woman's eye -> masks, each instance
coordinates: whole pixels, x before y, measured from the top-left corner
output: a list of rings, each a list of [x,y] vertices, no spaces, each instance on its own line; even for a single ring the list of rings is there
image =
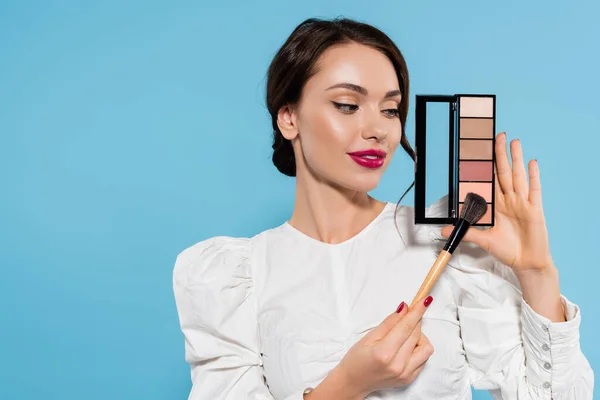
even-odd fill
[[[388,110],[384,110],[384,112],[393,117],[398,117],[399,115],[399,113],[398,109],[386,109]]]
[[[332,101],[332,102],[336,108],[345,113],[351,113],[355,111],[359,108],[358,106],[353,104],[341,103]],[[383,110],[383,112],[392,117],[398,117],[399,113],[398,109],[392,108],[393,109],[389,109]]]
[[[349,104],[334,102],[332,100],[332,102],[336,108],[345,113],[350,113],[357,110],[358,108],[358,106],[357,105]]]

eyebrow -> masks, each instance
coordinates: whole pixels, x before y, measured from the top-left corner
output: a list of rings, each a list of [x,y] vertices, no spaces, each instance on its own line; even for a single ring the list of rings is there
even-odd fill
[[[334,85],[325,90],[330,90],[336,88],[343,88],[351,90],[359,93],[366,96],[368,92],[366,88],[358,85],[346,82],[342,82]],[[401,96],[401,90],[390,90],[385,94],[384,98],[387,98],[397,96]]]

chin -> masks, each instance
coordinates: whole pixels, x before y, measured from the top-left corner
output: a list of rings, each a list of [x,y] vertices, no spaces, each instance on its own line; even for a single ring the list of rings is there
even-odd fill
[[[381,176],[378,174],[364,174],[366,175],[350,177],[343,186],[344,186],[351,190],[361,192],[369,192],[376,189],[380,182]]]

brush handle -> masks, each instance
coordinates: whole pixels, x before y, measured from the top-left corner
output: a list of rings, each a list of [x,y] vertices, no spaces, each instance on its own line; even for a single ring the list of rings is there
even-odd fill
[[[423,282],[415,297],[412,302],[409,308],[411,308],[419,302],[424,300],[428,295],[440,276],[451,257],[453,254],[443,249],[432,266],[427,276]]]

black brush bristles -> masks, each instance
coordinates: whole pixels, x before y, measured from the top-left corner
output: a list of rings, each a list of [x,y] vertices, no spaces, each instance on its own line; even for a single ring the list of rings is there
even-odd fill
[[[487,212],[488,206],[485,199],[481,196],[470,191],[466,196],[464,204],[461,213],[460,218],[464,219],[472,225],[478,222],[485,214]]]
[[[487,204],[484,198],[470,191],[466,196],[460,217],[449,238],[444,247],[445,250],[452,254],[459,244],[470,227],[472,225],[479,221],[485,214],[488,208]]]

